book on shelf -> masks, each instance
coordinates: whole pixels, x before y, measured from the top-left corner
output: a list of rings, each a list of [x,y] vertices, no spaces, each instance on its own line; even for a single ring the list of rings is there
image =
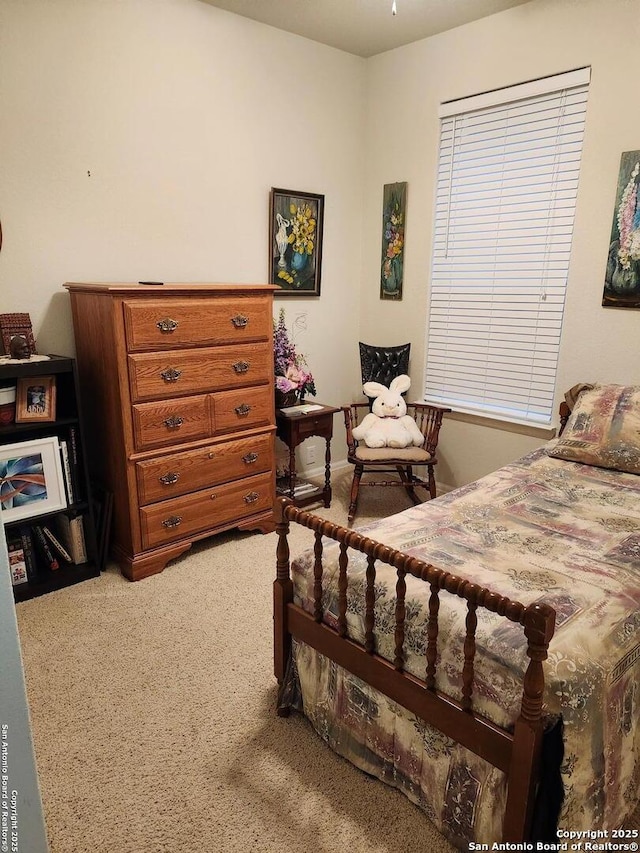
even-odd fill
[[[76,426],[70,426],[68,432],[69,440],[68,445],[71,473],[72,486],[74,493],[76,502],[83,500],[83,492],[81,486],[81,478],[79,474],[80,470],[80,458],[78,432]]]
[[[75,493],[73,487],[73,482],[71,468],[71,462],[69,454],[69,449],[68,442],[64,439],[60,439],[59,441],[63,475],[67,496],[68,505],[72,505],[75,501]]]
[[[32,529],[36,547],[46,567],[53,571],[60,569],[60,563],[54,554],[41,526],[39,525],[32,525]]]
[[[53,533],[47,525],[43,525],[42,529],[53,551],[57,553],[64,560],[69,563],[73,562],[71,555],[58,539]]]
[[[88,561],[84,531],[83,518],[81,515],[70,517],[63,512],[56,517],[57,531],[60,539],[71,558],[71,562],[78,566]]]
[[[29,581],[35,581],[38,575],[38,566],[32,534],[28,526],[20,527],[20,537],[24,553],[27,573]]]
[[[297,405],[280,409],[281,413],[287,416],[292,416],[306,414],[321,410],[324,406],[317,404],[299,404]]]
[[[29,582],[23,546],[20,537],[8,539],[7,544],[11,581],[13,586],[17,586]]]

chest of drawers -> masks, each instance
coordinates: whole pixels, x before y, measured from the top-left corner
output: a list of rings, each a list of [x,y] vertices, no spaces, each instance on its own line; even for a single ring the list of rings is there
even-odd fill
[[[274,288],[270,285],[175,284],[156,285],[77,283],[64,284],[70,293],[79,376],[87,424],[87,447],[92,475],[115,495],[111,552],[127,578],[137,580],[163,570],[168,561],[185,551],[194,541],[234,527],[267,531],[273,529],[272,508],[275,495],[272,301]]]

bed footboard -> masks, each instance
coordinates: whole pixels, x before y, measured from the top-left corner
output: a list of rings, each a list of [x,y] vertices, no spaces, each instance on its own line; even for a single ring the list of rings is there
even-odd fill
[[[288,499],[281,498],[276,503],[277,555],[277,575],[274,584],[274,671],[280,685],[284,681],[293,637],[309,645],[385,695],[507,774],[508,789],[502,841],[517,842],[530,837],[534,801],[539,775],[543,730],[542,709],[544,689],[543,665],[555,627],[555,611],[544,603],[526,606],[343,527],[296,508]],[[523,679],[521,709],[511,733],[473,711],[475,640],[478,609],[484,608],[522,626],[529,660]],[[458,701],[435,688],[438,651],[438,616],[441,591],[466,600],[467,610],[463,643],[462,699]],[[430,585],[429,611],[424,680],[404,671],[405,595],[407,574]],[[308,612],[293,602],[288,535],[291,521],[314,530],[314,613]],[[374,615],[376,561],[389,565],[396,569],[395,651],[393,662],[376,654],[376,629]],[[347,599],[349,550],[363,552],[367,558],[365,601],[365,640],[363,644],[347,636]],[[323,622],[322,600],[323,580],[323,536],[339,542],[339,608],[337,629]]]

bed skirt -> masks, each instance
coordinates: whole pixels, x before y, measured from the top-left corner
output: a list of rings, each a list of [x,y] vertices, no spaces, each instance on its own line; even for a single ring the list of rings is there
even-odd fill
[[[450,843],[462,850],[468,850],[470,842],[490,844],[501,839],[506,797],[506,777],[503,773],[438,731],[307,645],[294,640],[288,668],[279,694],[278,712],[285,715],[291,708],[305,715],[321,738],[337,753],[364,772],[399,790],[420,808]],[[557,842],[556,828],[564,793],[560,772],[563,755],[562,720],[556,716],[546,719],[542,755],[541,780],[536,798],[531,841]]]

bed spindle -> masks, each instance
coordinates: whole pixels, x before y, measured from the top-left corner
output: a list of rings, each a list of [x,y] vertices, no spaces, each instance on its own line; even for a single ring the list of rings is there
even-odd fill
[[[374,557],[368,555],[367,560],[366,580],[365,601],[365,647],[368,653],[373,653],[375,650],[375,638],[374,631],[375,617],[374,613],[375,601],[375,584],[376,574]]]
[[[429,603],[429,614],[427,628],[427,639],[428,637],[426,657],[427,659],[426,678],[426,687],[430,690],[435,690],[435,681],[437,657],[438,617],[440,604],[438,587],[433,582],[430,586],[431,592]]]
[[[474,661],[476,648],[475,635],[477,624],[477,605],[475,599],[475,595],[472,593],[467,603],[467,614],[465,622],[466,628],[466,634],[464,644],[464,663],[462,676],[463,680],[462,695],[462,700],[461,704],[464,711],[471,712],[472,708],[472,699],[474,676]]]
[[[404,664],[404,654],[405,620],[406,610],[405,606],[406,584],[405,578],[406,572],[405,568],[398,567],[397,572],[396,595],[395,622],[395,647],[394,668],[398,671],[402,671]]]
[[[323,586],[322,588],[323,570],[322,553],[323,555],[322,535],[320,531],[316,531],[314,535],[315,536],[314,547],[314,618],[316,622],[321,622],[323,613],[322,602]]]
[[[345,637],[347,634],[347,620],[346,616],[347,608],[347,587],[348,583],[347,578],[348,554],[347,550],[348,546],[345,542],[340,542],[339,557],[338,563],[339,567],[339,574],[338,589],[339,593],[338,622],[338,632],[340,637]]]

